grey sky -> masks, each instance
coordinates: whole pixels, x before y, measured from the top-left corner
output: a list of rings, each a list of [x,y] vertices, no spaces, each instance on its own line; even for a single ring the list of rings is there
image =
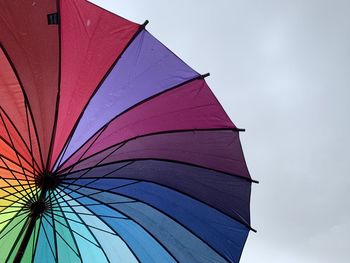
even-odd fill
[[[253,178],[259,180],[261,184],[253,186],[251,211],[253,226],[258,230],[258,234],[250,233],[241,262],[294,263],[350,262],[350,175],[348,166],[350,162],[349,118],[350,80],[350,1],[298,0],[222,0],[218,1],[200,0],[178,0],[174,1],[156,0],[93,0],[98,4],[135,22],[142,23],[149,18],[147,29],[196,70],[202,73],[210,72],[211,76],[206,80],[236,125],[247,130],[241,137],[247,161]]]

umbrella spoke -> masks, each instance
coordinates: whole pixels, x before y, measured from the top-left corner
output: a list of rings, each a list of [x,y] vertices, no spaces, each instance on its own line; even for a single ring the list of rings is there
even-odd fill
[[[54,253],[51,243],[49,239],[46,231],[45,226],[46,225],[42,224],[42,229],[43,227],[45,237],[47,241],[47,245],[48,244],[53,257],[55,260],[55,262],[58,262],[58,255]],[[44,219],[52,226],[50,222],[46,219],[45,215],[44,214],[43,219]],[[56,231],[55,232],[56,234]]]
[[[12,171],[10,171],[14,178],[17,180],[18,184],[20,184],[23,189],[26,193],[28,195],[30,195],[26,189],[25,189],[23,184],[21,184],[17,177],[15,175]],[[7,167],[7,169],[9,169],[8,165],[5,163],[2,156],[0,156],[0,158]]]
[[[68,205],[70,206],[66,205],[61,205],[62,209],[64,207],[85,207],[96,206],[100,206],[104,204],[98,203],[99,204],[93,203],[95,204],[82,204]],[[107,204],[122,204],[137,203],[137,201],[122,201],[118,202],[110,202]],[[76,200],[78,199],[88,197],[86,196],[82,196],[75,199],[72,199],[72,198],[69,200]]]
[[[30,153],[32,157],[33,156],[32,152],[25,141],[23,137],[16,126],[11,119],[5,110],[0,106],[0,110],[3,112],[4,116],[1,118],[3,122],[7,132],[9,138],[10,138],[12,146],[14,147],[11,146],[7,143],[12,149],[18,153],[19,153],[15,148],[14,144],[12,142],[12,137],[8,130],[7,126],[3,118],[4,117],[8,120],[11,125],[20,139],[22,144],[24,145],[28,153]],[[40,168],[39,167],[38,163],[34,160],[35,165],[33,165],[31,166],[34,171],[40,172],[41,171],[36,168]],[[24,156],[20,155],[29,165],[30,163]],[[27,110],[27,103],[25,98],[24,103],[25,101],[26,112]],[[0,115],[2,115],[1,113],[0,111]],[[4,140],[5,142],[7,141],[5,140]]]
[[[104,255],[107,261],[110,262],[110,261],[106,253],[102,247],[102,246],[95,235],[85,222],[83,220],[81,216],[77,214],[78,215],[76,215],[81,222],[80,224],[82,224],[87,229],[90,234],[95,240],[98,245],[98,247],[100,247],[102,252]],[[64,216],[64,213],[60,203],[59,203],[57,198],[55,194],[55,196],[56,202],[62,213]],[[65,200],[63,200],[64,204],[65,202],[71,210],[74,211]],[[61,193],[57,191],[57,193],[60,197],[60,198],[62,197]],[[67,218],[66,219],[67,221]]]
[[[74,212],[70,211],[65,211],[65,213],[77,214],[82,215],[91,216],[104,217],[108,218],[119,219],[128,220],[127,218],[114,216],[102,215],[98,215],[100,214],[95,215],[90,213],[86,213],[73,211]],[[61,211],[60,210],[52,209],[52,211],[57,212]]]
[[[69,183],[70,192],[66,193],[66,195],[70,195],[71,193],[76,192],[82,188],[88,187],[89,184],[84,185],[82,186],[78,184],[72,184],[74,183],[70,184]],[[92,196],[106,191],[107,190],[103,189],[93,188],[97,191],[96,192],[79,197],[75,198],[71,198],[71,200],[77,200],[81,198]],[[108,189],[109,191],[118,189],[132,185],[142,182],[140,181],[135,181],[137,182],[133,182],[123,185]],[[78,186],[73,191],[70,186]],[[63,191],[64,193],[64,189],[60,189]]]
[[[119,219],[128,220],[132,221],[140,227],[146,232],[161,245],[166,252],[177,262],[176,258],[175,258],[169,250],[163,245],[161,241],[157,238],[150,232],[140,224],[137,222],[132,218],[126,214],[111,206],[110,207],[110,203],[106,203],[92,197],[91,198],[92,200],[96,202],[101,203],[99,205],[108,207],[109,208],[124,216],[124,218],[117,218],[119,221]],[[107,226],[108,224],[103,218],[103,216],[95,214],[88,206],[84,205],[83,207],[87,210],[93,215],[101,219]],[[139,260],[137,256],[134,252],[129,246],[127,242],[118,234],[116,233],[117,236],[123,240],[123,241],[130,250],[135,257]],[[69,202],[65,202],[69,205],[70,205]],[[79,192],[78,194],[83,195],[84,195]],[[75,202],[79,203],[79,200]],[[85,196],[89,199],[90,197]],[[71,201],[75,201],[75,199]],[[135,203],[136,201],[132,202]]]
[[[117,171],[121,170],[126,167],[134,163],[133,161],[130,162],[124,165],[123,166],[116,169],[98,178],[97,178],[90,182],[86,184],[83,184],[80,188],[93,183],[99,180],[100,179],[107,177],[107,176],[112,174],[116,172]],[[86,174],[90,172],[93,168],[91,168],[87,171],[85,172],[77,178],[73,180],[73,182],[68,184],[73,184],[80,179]],[[61,190],[64,191],[68,186]],[[69,194],[69,193],[70,192],[66,193]]]
[[[98,230],[102,232],[107,233],[109,234],[118,236],[117,234],[100,228],[86,223],[80,222],[76,220],[70,218],[66,218],[66,220],[76,223],[86,226],[90,228]],[[65,218],[65,217],[54,212],[53,214],[56,216],[57,216],[61,218]]]
[[[124,145],[125,144],[121,144],[120,146],[115,149],[110,153],[99,161],[96,165],[96,166],[101,163],[116,151]],[[91,167],[81,175],[79,176],[81,177],[77,178],[76,179],[74,182],[77,180],[81,178],[86,174],[90,172],[94,167]],[[133,162],[131,162],[120,168],[121,169],[131,164]]]
[[[25,213],[29,213],[27,211],[23,211],[23,209],[22,209],[18,211],[12,218],[1,221],[0,224],[1,225],[5,223],[7,223],[6,226],[3,227],[0,231],[0,240],[4,237],[3,233],[8,225],[10,221],[11,222],[15,217],[17,217],[27,214]],[[7,235],[14,227],[12,228],[7,232],[6,233],[5,235]],[[27,218],[25,216],[22,221]],[[18,225],[17,223],[16,225]]]
[[[53,219],[53,221],[54,221],[64,227],[69,231],[71,231],[82,238],[99,248],[102,248],[96,244],[92,241],[79,233],[73,229],[71,229],[67,226],[65,225],[54,217],[51,216],[53,215],[48,215],[49,217]]]
[[[77,257],[81,259],[81,257],[79,253],[74,250],[74,248],[72,248],[72,247],[60,233],[56,231],[57,234],[61,239],[71,250],[72,251],[73,251],[76,256],[77,254]],[[45,220],[45,217],[44,218]]]
[[[43,216],[41,214],[38,220],[39,220],[38,232],[36,236],[34,247],[32,256],[32,262],[34,262],[35,257],[37,248],[40,235],[41,228],[43,220],[42,219]],[[35,226],[37,225],[36,223]]]
[[[25,231],[27,227],[29,221],[28,217],[27,220],[23,225],[23,226],[16,239],[12,246],[11,250],[10,251],[6,260],[6,262],[9,262],[13,252],[14,252],[15,249],[17,245]],[[25,217],[24,217],[23,220],[27,218]],[[21,219],[20,223],[22,221]]]
[[[53,234],[54,238],[55,252],[57,256],[57,260],[58,258],[58,247],[56,231],[56,220],[54,220],[54,218],[53,213],[51,209],[52,209],[53,205],[52,201],[53,199],[52,195],[54,194],[53,192],[55,191],[51,190],[49,192],[49,204],[51,208],[49,212],[46,214],[51,217],[52,217],[53,221],[52,220],[54,232]]]
[[[17,203],[25,205],[30,201],[32,200],[27,198],[29,197],[21,193],[25,191],[23,190],[19,191],[16,189],[15,188],[16,192],[14,193],[13,193],[3,190],[9,194],[5,196],[1,196],[0,199],[8,201],[12,203]],[[18,200],[9,199],[8,197],[12,197],[10,196],[14,196],[18,198]],[[20,194],[20,196],[17,196],[17,194]]]
[[[34,157],[33,148],[32,137],[30,125],[29,116],[30,113],[28,112],[29,110],[29,106],[27,100],[25,100],[25,106],[26,114],[27,126],[29,138],[30,147],[29,150],[31,154],[32,158],[32,167],[35,167],[35,165],[40,169],[40,167]],[[43,163],[42,158],[40,155],[41,159],[40,157],[42,163],[42,167],[43,167]],[[36,172],[40,174],[41,171]],[[38,140],[38,138],[36,137],[37,142]],[[34,135],[36,136],[36,134]],[[27,147],[28,149],[28,146]],[[35,170],[34,171],[35,173]]]
[[[56,213],[51,209],[51,213],[53,217],[56,216],[63,218],[68,228],[71,230],[70,233],[72,237],[74,244],[77,249],[77,252],[76,252],[73,250],[78,256],[80,260],[81,259],[80,252],[77,241],[76,240],[76,239],[72,233],[72,231],[68,221],[68,219],[65,215],[63,210],[61,208],[60,210],[62,214],[62,216],[60,216],[60,215]],[[56,195],[53,195],[56,200],[57,203],[57,200]],[[60,232],[56,231],[57,234],[60,234],[58,233]],[[59,204],[58,205],[59,207]]]

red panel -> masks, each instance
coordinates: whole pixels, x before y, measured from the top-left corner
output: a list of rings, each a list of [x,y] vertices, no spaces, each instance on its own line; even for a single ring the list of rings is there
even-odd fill
[[[138,25],[102,9],[84,0],[66,0],[61,2],[61,43],[62,47],[61,66],[61,80],[60,101],[58,119],[52,160],[51,165],[56,160],[80,114],[100,82],[116,59],[121,53],[138,30]]]
[[[57,25],[48,25],[47,20],[47,14],[57,12],[56,0],[39,0],[33,1],[15,0],[0,0],[0,40],[15,68],[28,98],[29,104],[33,114],[40,142],[43,159],[46,160],[48,154],[52,131],[54,119],[55,106],[58,88],[59,42]]]

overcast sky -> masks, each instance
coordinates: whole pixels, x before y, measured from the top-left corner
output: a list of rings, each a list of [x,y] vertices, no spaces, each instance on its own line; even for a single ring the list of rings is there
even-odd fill
[[[235,124],[248,130],[241,135],[244,151],[252,177],[261,183],[253,186],[251,208],[252,224],[259,232],[250,234],[240,262],[247,263],[321,263],[325,262],[340,263],[350,262],[350,122],[350,0],[263,0],[175,0],[93,0],[98,4],[124,17],[139,23],[150,20],[147,29],[196,70],[202,73],[210,72],[211,76],[206,80]]]

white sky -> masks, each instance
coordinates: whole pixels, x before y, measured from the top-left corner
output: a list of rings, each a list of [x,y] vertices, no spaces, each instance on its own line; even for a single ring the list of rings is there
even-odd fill
[[[259,180],[261,184],[253,186],[252,199],[252,225],[258,230],[257,234],[251,233],[242,256],[242,263],[323,263],[327,262],[341,263],[350,262],[350,174],[349,170],[350,156],[349,124],[350,74],[350,1],[346,0],[239,0],[222,0],[218,1],[202,0],[92,0],[96,3],[126,18],[139,23],[149,20],[148,30],[196,70],[202,73],[210,72],[211,76],[206,80],[236,125],[247,130],[241,137],[247,161],[253,178]]]

